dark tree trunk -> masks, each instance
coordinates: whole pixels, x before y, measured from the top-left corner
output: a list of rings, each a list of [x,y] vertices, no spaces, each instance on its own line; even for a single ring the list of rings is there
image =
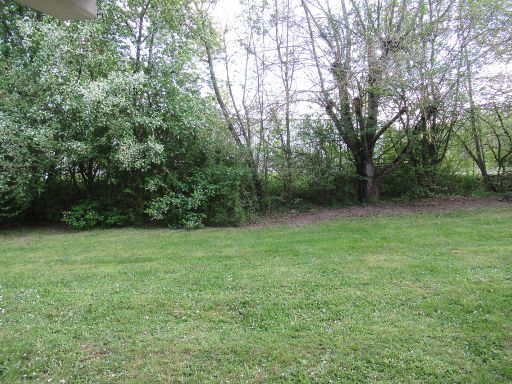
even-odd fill
[[[366,187],[367,182],[364,164],[364,162],[358,161],[356,164],[357,184],[357,188],[358,200],[361,204],[362,203],[366,201],[366,195],[367,185]]]
[[[379,199],[379,178],[372,160],[371,158],[367,161],[366,166],[367,187],[366,192],[366,201],[371,204],[377,203]]]
[[[379,199],[379,184],[380,178],[371,157],[364,157],[356,161],[356,169],[358,181],[358,200],[361,204],[365,202],[372,204],[377,203]]]
[[[487,170],[485,166],[480,166],[479,164],[479,168],[481,172],[483,184],[485,189],[489,192],[498,192],[498,189],[494,184],[490,176],[487,172]]]
[[[285,149],[285,153],[286,171],[284,179],[284,192],[286,203],[289,205],[291,205],[293,199],[292,176],[291,152],[291,151],[288,145]]]

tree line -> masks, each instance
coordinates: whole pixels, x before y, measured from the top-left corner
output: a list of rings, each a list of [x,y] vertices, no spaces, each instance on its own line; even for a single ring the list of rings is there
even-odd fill
[[[265,209],[291,208],[306,204],[376,203],[381,198],[420,197],[436,193],[504,192],[512,187],[512,117],[509,61],[512,55],[512,5],[506,1],[440,0],[371,0],[331,2],[316,0],[262,0],[242,2],[240,15],[225,26],[219,22],[214,1],[150,0],[98,0],[98,18],[86,21],[62,22],[31,10],[11,0],[0,0],[0,221],[22,221],[64,222],[76,229],[157,221],[175,227],[195,228],[205,225],[239,225]]]

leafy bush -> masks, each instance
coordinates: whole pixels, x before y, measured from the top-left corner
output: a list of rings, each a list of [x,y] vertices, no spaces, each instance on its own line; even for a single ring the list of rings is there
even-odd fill
[[[131,224],[134,220],[133,214],[122,211],[116,208],[110,209],[104,209],[98,202],[86,201],[73,206],[70,210],[63,213],[62,221],[66,223],[71,229],[92,229],[98,227],[113,227]]]
[[[457,173],[457,170],[447,165],[440,166],[427,169],[418,166],[416,167],[409,162],[405,162],[390,174],[383,177],[381,185],[381,195],[385,198],[397,198],[416,199],[428,197],[435,195],[468,195],[479,193],[482,188],[482,184],[478,176]]]
[[[206,191],[199,189],[193,189],[192,191],[170,192],[160,197],[153,199],[148,205],[146,212],[153,220],[157,220],[167,222],[170,227],[177,228],[197,229],[202,227],[205,216],[202,210],[207,197]]]
[[[182,219],[180,223],[182,227],[188,230],[190,230],[199,229],[204,227],[203,220],[204,222],[205,215],[200,213],[187,213]]]
[[[74,206],[70,210],[63,213],[62,221],[66,223],[70,228],[75,229],[91,229],[96,227],[100,225],[104,218],[100,212],[99,204],[94,202],[85,202]]]
[[[197,169],[189,176],[180,181],[174,174],[160,175],[150,181],[148,189],[154,196],[146,205],[145,213],[153,220],[159,221],[173,228],[197,229],[205,225],[220,226],[237,226],[246,221],[246,213],[254,209],[255,203],[254,187],[249,169],[243,163],[235,158],[223,157],[222,153],[210,153],[202,169]]]
[[[134,215],[130,212],[123,211],[114,207],[113,209],[108,209],[104,211],[103,216],[104,220],[102,226],[107,227],[120,227],[128,225],[134,223]]]
[[[237,226],[247,221],[247,215],[256,210],[257,201],[256,203],[250,172],[246,167],[226,164],[217,164],[207,169],[205,182],[209,185],[210,194],[206,204],[206,224],[214,226]]]

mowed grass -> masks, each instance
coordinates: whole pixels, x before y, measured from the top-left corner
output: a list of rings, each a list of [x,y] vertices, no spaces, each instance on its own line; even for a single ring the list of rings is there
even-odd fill
[[[45,230],[9,231],[0,232],[0,382],[104,383],[215,382],[234,383],[272,382],[487,383],[512,382],[512,208],[343,220],[300,227],[280,227],[256,229],[208,229],[191,232],[160,229],[131,229],[64,232]]]

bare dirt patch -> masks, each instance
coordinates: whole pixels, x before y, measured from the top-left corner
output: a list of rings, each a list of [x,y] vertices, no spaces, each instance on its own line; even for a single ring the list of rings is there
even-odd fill
[[[265,216],[258,221],[249,225],[249,227],[263,227],[281,225],[287,225],[298,226],[315,223],[321,221],[345,218],[376,216],[388,216],[412,213],[447,212],[482,208],[511,206],[507,201],[501,201],[496,197],[489,198],[475,197],[436,197],[418,201],[410,202],[391,202],[381,203],[377,205],[358,205],[340,208],[321,208],[312,210],[308,212],[280,214],[272,214]]]

